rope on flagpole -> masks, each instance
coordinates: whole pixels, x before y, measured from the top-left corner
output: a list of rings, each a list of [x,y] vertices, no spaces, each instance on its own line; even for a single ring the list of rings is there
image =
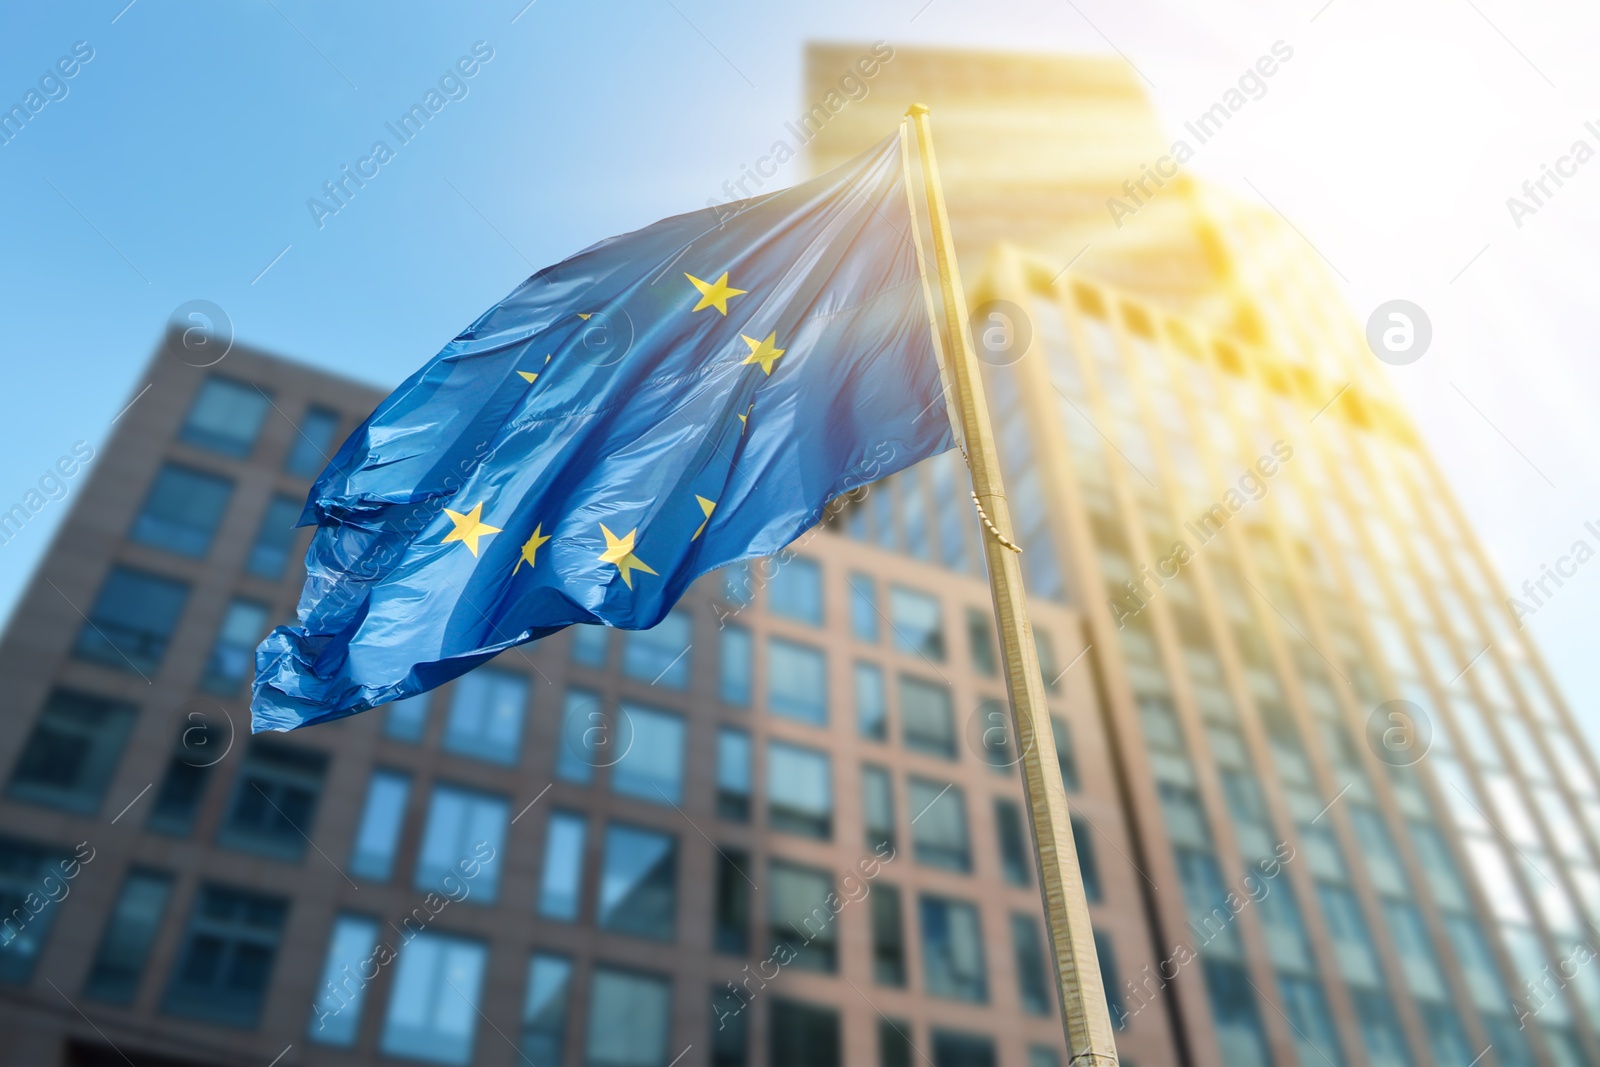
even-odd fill
[[[1003,535],[988,515],[982,505],[976,492],[972,492],[971,497],[980,519],[988,530],[1001,545],[1014,553],[1021,554],[1023,549]]]

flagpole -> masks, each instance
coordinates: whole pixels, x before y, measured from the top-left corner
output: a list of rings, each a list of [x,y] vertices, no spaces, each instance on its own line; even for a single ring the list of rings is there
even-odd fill
[[[1012,528],[976,356],[970,343],[967,310],[957,269],[943,194],[934,157],[928,107],[917,103],[906,112],[915,125],[950,350],[944,361],[973,485],[973,497],[986,530],[985,554],[1018,743],[1046,919],[1055,961],[1059,1001],[1071,1065],[1092,1067],[1119,1063],[1074,842],[1065,790],[1059,771],[1047,768],[1046,753],[1054,764],[1053,733],[1031,625],[1028,616],[1017,547],[1010,536]]]

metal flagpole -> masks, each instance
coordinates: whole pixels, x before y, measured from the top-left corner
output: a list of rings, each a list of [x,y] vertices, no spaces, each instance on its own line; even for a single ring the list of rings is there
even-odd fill
[[[1053,767],[1047,771],[1046,752],[1054,764],[1053,734],[1032,630],[1028,617],[1017,548],[1010,536],[1011,522],[976,356],[970,343],[967,313],[932,145],[929,108],[917,103],[906,112],[915,125],[938,273],[951,349],[944,360],[973,485],[973,498],[988,535],[983,541],[1018,742],[1044,906],[1055,963],[1059,998],[1071,1064],[1090,1067],[1119,1063],[1072,834],[1066,794],[1061,777]]]

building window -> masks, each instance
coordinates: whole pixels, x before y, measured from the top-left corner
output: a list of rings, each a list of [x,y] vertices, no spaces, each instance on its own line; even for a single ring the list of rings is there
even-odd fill
[[[871,577],[860,572],[850,573],[847,581],[851,591],[850,602],[850,611],[852,634],[859,642],[876,643],[879,637],[879,612],[876,581]]]
[[[1053,737],[1060,771],[1065,789],[1069,791],[1078,791],[1080,785],[1069,728],[1066,720],[1059,716],[1051,715]]]
[[[772,614],[816,626],[822,626],[823,613],[821,568],[815,561],[794,555],[785,562],[780,560],[774,571],[768,587],[767,607]]]
[[[529,684],[525,676],[495,668],[481,667],[457,679],[443,738],[443,747],[450,752],[507,765],[515,765],[518,759]]]
[[[1201,962],[1206,981],[1213,1018],[1224,1063],[1246,1065],[1267,1065],[1270,1061],[1254,994],[1245,969],[1237,963],[1215,958],[1202,958]],[[1109,945],[1102,945],[1097,933],[1097,953],[1103,961],[1110,958]],[[1125,1020],[1126,1016],[1119,1003],[1112,1011],[1113,1019]],[[1108,992],[1118,987],[1105,985]]]
[[[602,929],[669,942],[674,937],[675,915],[677,840],[673,835],[614,823],[606,828],[597,923]]]
[[[1038,922],[1028,915],[1012,914],[1010,921],[1019,992],[1024,1010],[1031,1014],[1050,1015],[1049,978],[1047,972],[1045,951]]]
[[[219,835],[219,844],[290,861],[300,861],[307,844],[328,761],[326,753],[270,741],[252,741],[238,778],[229,812]]]
[[[1046,692],[1053,694],[1059,691],[1059,678],[1063,672],[1057,669],[1057,661],[1055,657],[1054,646],[1049,634],[1041,629],[1035,628],[1034,635],[1037,657]]]
[[[913,1067],[913,1050],[908,1034],[912,1024],[905,1020],[894,1020],[880,1015],[877,1025],[879,1056],[878,1067]]]
[[[920,655],[930,660],[941,661],[945,658],[945,642],[940,604],[936,598],[898,586],[891,586],[889,592],[890,619],[896,648],[903,652]]]
[[[366,917],[342,915],[336,919],[328,941],[321,983],[317,989],[308,1030],[308,1038],[315,1043],[351,1048],[357,1040],[366,984],[370,980],[362,974],[363,964],[376,964],[375,953],[378,940],[378,927],[375,921]]]
[[[295,527],[302,513],[301,504],[291,497],[276,495],[269,502],[246,561],[246,569],[250,574],[269,580],[281,578],[287,566],[297,535]]]
[[[86,996],[109,1003],[128,1004],[135,998],[150,952],[164,915],[173,879],[167,874],[134,869],[126,876],[102,935],[84,990]]]
[[[561,1064],[564,1060],[566,1023],[573,968],[570,960],[562,956],[536,952],[531,958],[528,973],[528,989],[523,1010],[519,1050],[524,1061],[541,1066]]]
[[[878,984],[895,987],[904,987],[906,983],[905,944],[902,899],[899,888],[891,885],[879,884],[870,894],[870,910],[874,979]]]
[[[570,922],[577,920],[581,893],[586,825],[585,817],[577,813],[554,812],[549,819],[538,902],[538,913],[547,918]]]
[[[356,834],[349,866],[353,875],[378,881],[387,881],[391,876],[409,792],[409,776],[400,772],[378,769],[372,775]]]
[[[749,820],[752,787],[751,780],[751,743],[748,733],[742,730],[724,727],[718,730],[717,765],[717,813],[721,818],[742,822]]]
[[[156,477],[130,532],[130,540],[178,554],[198,558],[207,554],[215,531],[227,507],[233,487],[231,480],[169,463],[163,465]]]
[[[253,448],[269,405],[269,396],[258,387],[218,377],[211,377],[202,385],[179,436],[186,443],[236,458],[247,457]]]
[[[884,768],[869,764],[862,767],[862,793],[861,800],[866,848],[875,852],[886,847],[892,852],[897,846],[892,786],[890,772]]]
[[[75,862],[55,849],[8,837],[0,837],[0,914],[8,918],[0,937],[0,982],[19,985],[26,984],[59,908],[44,907],[36,914],[26,902],[31,898],[37,901],[60,891],[70,891],[62,877]],[[19,916],[27,917],[20,927],[13,925]]]
[[[1055,1049],[1043,1046],[1031,1046],[1028,1053],[1027,1067],[1061,1067],[1061,1061],[1059,1055]]]
[[[854,664],[854,684],[858,732],[864,738],[876,741],[886,741],[888,736],[887,709],[884,680],[881,669],[873,664],[858,662]]]
[[[714,985],[711,990],[711,1040],[710,1067],[749,1067],[749,1016],[745,1011],[747,1003],[738,993],[724,985]]]
[[[780,860],[771,860],[769,866],[768,907],[769,933],[774,946],[785,945],[795,967],[832,973],[837,967],[836,934],[834,915],[826,900],[833,892],[832,876],[827,871],[805,867]]]
[[[340,419],[338,412],[326,408],[314,406],[309,408],[302,422],[297,428],[298,432],[290,448],[285,465],[286,472],[293,476],[306,479],[313,479],[330,463],[334,447],[334,438]]]
[[[563,705],[560,743],[557,748],[555,773],[558,778],[581,784],[591,783],[595,767],[613,763],[611,729],[598,695],[587,690],[572,688],[567,691]]]
[[[822,839],[831,838],[831,770],[828,754],[778,741],[770,741],[768,747],[767,788],[769,805],[767,818],[772,829]]]
[[[160,664],[185,603],[189,587],[179,582],[123,567],[118,566],[111,569],[76,640],[74,653],[77,657],[119,670],[131,669],[143,675],[154,673]]]
[[[470,1063],[479,1014],[481,988],[487,955],[484,945],[474,940],[425,931],[401,946],[379,1049],[387,1055],[460,1066]]]
[[[1320,985],[1315,979],[1295,976],[1279,971],[1279,992],[1285,1013],[1291,1025],[1298,1055],[1303,1062],[1313,1063],[1322,1058],[1336,1064],[1343,1062],[1336,1030]],[[1470,1063],[1474,1053],[1468,1049],[1458,1021],[1451,1010],[1442,1003],[1434,1005],[1423,1002],[1422,1007],[1424,1028],[1434,1049],[1436,1063]],[[1408,1057],[1402,1055],[1400,1062],[1405,1062]]]
[[[394,740],[412,743],[420,742],[424,734],[429,704],[429,694],[423,693],[394,702],[386,706],[384,725],[383,729],[386,736]]]
[[[568,628],[571,635],[571,656],[575,663],[602,670],[606,663],[610,631],[605,626],[590,624],[577,624]]]
[[[773,1067],[839,1067],[842,1063],[840,1020],[837,1010],[783,999],[774,999],[769,1020],[769,1064]]]
[[[1099,903],[1103,897],[1097,862],[1091,837],[1092,827],[1084,820],[1076,816],[1071,816],[1071,824],[1080,876],[1085,896],[1089,903]]]
[[[670,983],[666,978],[604,966],[596,966],[591,979],[585,1058],[585,1067],[667,1067],[670,1020]]]
[[[255,1026],[269,983],[289,903],[287,899],[210,884],[201,886],[162,1004],[164,1013],[247,1028]]]
[[[616,760],[612,773],[611,786],[616,793],[658,804],[677,804],[682,797],[684,751],[686,730],[683,719],[678,715],[625,703],[622,707],[622,716],[630,730],[625,727],[623,733],[632,743]]]
[[[981,933],[977,910],[972,904],[926,895],[920,899],[925,988],[930,995],[982,1003],[988,1000]]]
[[[213,751],[214,742],[221,734],[213,734],[207,723],[196,721],[182,729],[152,806],[148,827],[155,832],[181,837],[187,836],[191,832],[214,767],[223,757],[221,750]]]
[[[625,675],[651,684],[679,690],[687,688],[690,676],[691,618],[685,610],[673,610],[653,628],[626,632],[623,653],[623,671]]]
[[[827,719],[825,658],[820,650],[772,636],[768,643],[768,706],[772,713],[814,725],[825,726]]]
[[[911,820],[913,849],[916,861],[921,864],[966,873],[971,871],[971,864],[963,791],[957,786],[913,777],[908,780],[908,809],[912,814]]]
[[[748,707],[752,693],[753,642],[749,631],[741,626],[727,623],[720,632],[720,657],[719,694],[722,702],[737,707]]]
[[[933,1067],[998,1067],[993,1040],[980,1035],[937,1029],[932,1029],[931,1036],[933,1059]]]
[[[977,711],[977,725],[981,727],[976,752],[982,762],[997,774],[1008,775],[1017,761],[1013,758],[1010,741],[1013,730],[1013,721],[1008,704],[1000,699],[983,699]]]
[[[500,866],[497,860],[503,852],[507,825],[508,803],[502,796],[441,784],[434,787],[423,832],[414,880],[415,889],[435,892],[446,886],[446,878],[459,879],[476,864],[477,872],[471,879],[471,898],[486,905],[496,901]]]
[[[1031,864],[1021,808],[1015,801],[997,798],[995,802],[996,836],[1000,851],[1001,867],[1004,878],[1009,884],[1026,887],[1031,883]]]
[[[229,604],[200,681],[200,688],[220,696],[232,696],[237,692],[245,677],[253,668],[255,651],[267,623],[269,609],[264,605],[244,599],[235,599]]]
[[[752,915],[752,907],[749,853],[741,849],[717,847],[714,916],[714,946],[716,951],[733,955],[747,955],[750,947],[750,926]]]
[[[999,665],[991,616],[987,610],[968,607],[965,611],[966,631],[974,669],[984,675],[996,677],[999,673]]]
[[[900,710],[904,744],[910,750],[947,759],[956,759],[956,735],[951,697],[948,687],[903,674],[898,679]]]
[[[90,816],[98,812],[138,709],[131,704],[73,690],[53,689],[49,695],[15,765],[6,792],[11,798],[56,807]]]

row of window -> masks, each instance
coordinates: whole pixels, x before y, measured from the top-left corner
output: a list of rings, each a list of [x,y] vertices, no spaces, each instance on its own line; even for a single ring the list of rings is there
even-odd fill
[[[214,375],[202,384],[179,432],[179,439],[187,444],[233,458],[247,458],[253,450],[268,410],[273,404],[270,392],[257,385]],[[296,478],[313,479],[329,461],[340,420],[339,412],[314,404],[308,408],[297,427],[298,434],[286,457],[285,470]]]

